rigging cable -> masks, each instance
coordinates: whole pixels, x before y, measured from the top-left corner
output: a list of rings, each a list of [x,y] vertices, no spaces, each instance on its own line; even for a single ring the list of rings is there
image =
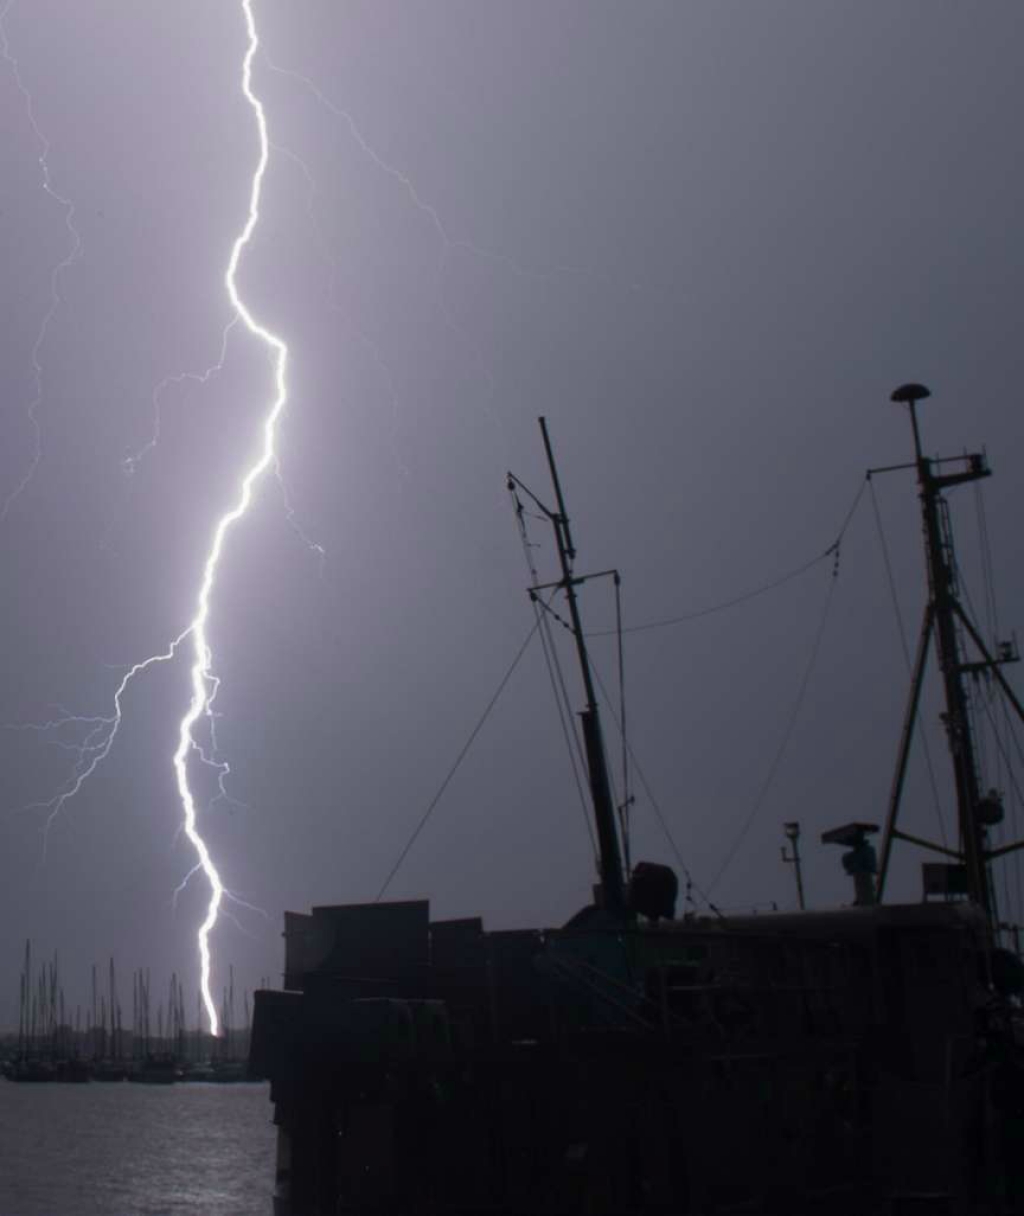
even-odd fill
[[[998,650],[999,627],[993,559],[989,539],[984,496],[981,481],[974,483],[974,494],[982,584],[982,595],[989,635]],[[996,771],[998,785],[1002,774],[1000,760],[1005,761],[1010,771],[1009,762],[999,736],[999,723],[988,710],[998,693],[991,679],[986,679],[984,690],[978,690],[978,681],[976,677],[969,702],[973,711],[973,702],[987,696],[988,704],[984,706],[995,742],[997,753],[993,766]],[[1004,865],[1002,869],[1006,907],[1011,906],[1008,867]],[[977,621],[980,617],[971,601],[969,589],[965,586],[965,593],[971,613]],[[981,769],[986,772],[986,755],[983,750]],[[985,735],[979,732],[983,749],[986,741]]]
[[[687,882],[686,901],[692,904],[691,889],[696,890],[710,910],[721,918],[722,913],[702,888],[697,884],[685,862],[676,841],[673,836],[659,803],[654,794],[632,746],[627,739],[626,746],[634,768],[677,863]],[[605,704],[614,721],[618,722],[607,688],[598,668],[592,664],[592,668]]]
[[[435,794],[431,800],[376,896],[374,902],[380,901],[433,812],[500,697],[538,629],[540,623],[535,621],[512,661],[499,682],[498,686]]]
[[[525,520],[527,512],[515,488],[510,484],[510,491],[524,553],[524,557],[531,581],[530,597],[541,636],[542,648],[561,728],[586,829],[590,843],[596,871],[600,871],[597,845],[581,774],[587,770],[580,740],[573,726],[572,710],[567,688],[550,627],[549,616],[554,616],[566,629],[571,628],[550,606],[550,601],[558,589],[553,587],[547,603],[541,599],[536,589],[539,582],[539,577],[533,558]]]
[[[550,615],[555,615],[547,604],[534,594],[532,600],[542,642],[542,648],[555,702],[561,730],[568,754],[584,822],[590,842],[596,869],[599,873],[598,848],[584,787],[582,772],[586,772],[586,763],[579,737],[573,725],[571,702],[550,626]]]
[[[987,700],[982,704],[992,728],[998,754],[1003,762],[1010,787],[1018,803],[1024,803],[1024,794],[1018,781],[1009,752],[999,734],[990,704]],[[1007,737],[1013,741],[1014,747],[1023,766],[1024,756],[1019,739],[1012,729],[1012,723],[1005,700],[1001,700],[1007,728]],[[1018,888],[1020,881],[1019,868],[1017,878]],[[1015,856],[1020,859],[1020,850]],[[1017,835],[1016,826],[1013,834]]]
[[[867,476],[867,482],[870,486],[872,506],[892,603],[897,623],[900,642],[908,674],[912,673],[913,665],[907,640],[905,623],[899,602],[891,560],[882,522],[880,510],[870,472]],[[948,841],[935,772],[927,737],[923,730],[920,735],[936,817],[944,846],[948,846]]]
[[[974,487],[982,576],[988,626],[991,638],[998,644],[1000,631],[995,581],[995,569],[989,533],[983,486],[979,480]],[[998,722],[989,715],[1000,758],[1005,764],[1009,779],[1014,782],[1010,827],[1011,838],[1019,838],[1017,818],[1020,799],[1008,750],[1000,738]],[[1024,915],[1024,893],[1022,889],[1022,864],[1021,851],[1017,850],[1013,857],[1014,885],[1017,897],[1015,913],[1018,920]],[[1013,735],[1013,726],[1005,698],[1000,697],[1007,744]],[[1007,909],[1011,908],[1009,865],[1005,863],[1002,868]],[[997,690],[989,681],[989,704],[997,695]]]
[[[1014,855],[1014,870],[1017,899],[1016,914],[1019,920],[1024,914],[1024,890],[1022,884],[1021,850],[1017,850]],[[1019,820],[1022,803],[1015,781],[1012,787],[1013,798],[1011,804],[1011,829],[1013,838],[1021,839],[1021,829]],[[1011,738],[1013,731],[1013,724],[1005,697],[1001,701],[1007,739]]]
[[[984,589],[986,596],[990,630],[992,638],[998,638],[999,632],[998,610],[995,592],[994,566],[989,536],[983,489],[979,480],[974,486],[979,535],[979,546],[981,557]]]
[[[984,711],[991,729],[997,757],[991,766],[1001,773],[1000,758],[1006,763],[1008,777],[1015,785],[1015,779],[1009,759],[998,733],[998,725],[991,711],[991,704],[995,694],[990,682],[986,681],[986,690],[978,690],[978,672],[972,687],[966,690],[966,708],[971,730],[977,742],[977,765],[975,779],[979,786],[990,783],[981,779],[989,768],[987,732],[982,729],[978,709],[979,705]],[[988,625],[995,637],[995,612],[990,553],[986,555],[984,533],[982,526],[983,508],[979,493],[980,486],[976,485],[975,490],[979,524],[979,538],[982,555],[982,568],[984,604],[988,618]],[[952,526],[948,508],[943,499],[941,503],[944,534],[952,566],[956,593],[962,590],[970,617],[977,621],[981,619],[974,604],[970,589],[955,558],[955,549],[952,539]],[[991,863],[986,861],[985,866],[989,879],[993,906],[992,911],[997,925],[1000,919],[997,901],[997,885],[992,876]],[[1007,867],[1001,867],[1006,907],[1010,905]],[[964,639],[963,621],[957,616],[956,631],[961,647]]]
[[[976,776],[977,783],[982,784],[982,774],[987,772],[989,764],[987,737],[981,729],[976,706],[982,695],[977,689],[977,678],[973,687],[966,690],[966,700],[971,729],[977,740],[978,762]],[[955,559],[955,549],[952,542],[951,522],[947,510],[944,514],[944,524],[957,592],[962,590],[968,614],[976,622],[981,620],[962,570]],[[997,636],[993,625],[994,609],[989,574],[985,569],[983,560],[983,582],[982,591],[991,637]],[[962,654],[965,649],[965,633],[962,621],[957,617],[955,627]],[[989,688],[989,700],[995,693]],[[980,487],[975,485],[976,496]]]
[[[620,820],[623,839],[624,860],[627,876],[631,871],[630,828],[630,810],[633,800],[630,788],[628,759],[629,753],[626,723],[626,706],[624,676],[624,656],[621,599],[621,577],[616,569],[614,577],[619,695],[619,727],[621,742],[622,801],[619,805]]]
[[[808,661],[802,677],[796,698],[779,745],[751,809],[741,827],[708,889],[713,891],[733,860],[766,798],[786,752],[808,689],[824,633],[838,578],[840,551],[835,546],[835,558],[829,581],[829,587]]]
[[[689,622],[740,605],[789,583],[836,554],[860,503],[866,487],[866,480],[862,482],[834,540],[825,550],[788,572],[737,596],[699,610],[622,629],[623,633],[643,632]],[[587,634],[594,637],[610,636],[619,630],[601,630]]]
[[[1009,780],[1015,780],[1010,760],[999,736],[998,723],[991,712],[991,704],[997,694],[990,681],[986,680],[985,689],[979,689],[979,676],[976,672],[972,685],[966,692],[966,708],[972,732],[977,742],[977,764],[976,779],[979,786],[991,784],[987,777],[983,782],[982,775],[995,768],[997,786],[1001,772],[1000,760],[1006,763]],[[975,501],[979,533],[979,550],[981,557],[983,603],[987,619],[986,624],[993,639],[998,639],[998,621],[994,591],[994,579],[991,553],[988,542],[980,484],[975,484]],[[981,620],[962,570],[956,562],[953,570],[957,591],[962,590],[969,614],[976,622]],[[952,543],[952,527],[948,510],[943,502],[943,522],[951,560],[955,561],[955,549]],[[994,761],[989,758],[988,734],[978,712],[979,704],[985,712],[995,745],[996,755]],[[996,902],[997,888],[990,863],[986,863],[992,892],[994,916],[998,924],[1000,917]],[[1008,866],[1002,865],[1001,869],[1006,909],[1011,907]],[[957,636],[963,646],[964,636],[963,622],[958,617],[956,623]],[[1019,854],[1015,859],[1015,870],[1019,870]]]

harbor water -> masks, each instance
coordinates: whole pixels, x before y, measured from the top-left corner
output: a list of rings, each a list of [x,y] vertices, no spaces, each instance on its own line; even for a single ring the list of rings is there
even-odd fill
[[[20,1084],[0,1080],[0,1216],[271,1216],[275,1140],[268,1086],[263,1084],[186,1084],[155,1086],[125,1083],[55,1084]]]

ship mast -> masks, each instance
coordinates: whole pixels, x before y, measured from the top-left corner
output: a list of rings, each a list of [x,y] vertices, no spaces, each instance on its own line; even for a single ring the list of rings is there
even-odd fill
[[[982,909],[991,924],[996,916],[988,866],[992,858],[1022,846],[1023,841],[991,850],[985,833],[997,809],[990,796],[982,797],[964,673],[992,672],[1020,716],[1024,717],[1021,707],[998,668],[1017,658],[1014,646],[1002,644],[993,658],[959,601],[955,553],[943,491],[991,475],[984,456],[976,453],[947,459],[933,459],[923,455],[916,403],[931,396],[926,386],[910,383],[892,392],[891,399],[908,407],[914,440],[914,463],[893,468],[916,468],[922,512],[929,591],[920,637],[883,842],[879,881],[879,898],[883,893],[893,841],[899,838],[954,857],[963,866],[963,884],[966,895]],[[947,849],[902,832],[896,823],[929,648],[933,635],[944,689],[945,709],[943,716],[954,773],[958,813],[959,849]],[[967,662],[961,641],[961,629],[967,633],[982,656],[981,662]],[[952,471],[941,471],[952,464]]]
[[[603,906],[615,915],[626,916],[627,906],[621,847],[616,824],[606,755],[591,666],[579,609],[576,587],[596,575],[575,576],[572,565],[576,556],[559,476],[545,418],[539,420],[558,510],[551,511],[512,472],[508,474],[510,487],[522,489],[553,526],[562,576],[558,582],[550,585],[564,591],[586,699],[586,707],[580,714],[599,851]],[[536,592],[547,588],[538,586],[531,589],[531,595],[536,601]]]

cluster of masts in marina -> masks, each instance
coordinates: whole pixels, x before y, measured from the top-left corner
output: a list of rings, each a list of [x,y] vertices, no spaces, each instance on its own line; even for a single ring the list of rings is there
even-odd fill
[[[126,1029],[114,961],[111,956],[102,983],[96,964],[92,966],[90,1007],[84,1014],[80,1002],[72,1010],[66,1000],[56,955],[34,970],[31,943],[27,941],[19,987],[19,1014],[17,1039],[0,1046],[4,1077],[16,1081],[108,1081],[129,1080],[152,1083],[183,1081],[245,1081],[251,1018],[249,993],[242,993],[243,1024],[235,1024],[236,1003],[233,967],[222,998],[221,1034],[215,1038],[202,1029],[202,1005],[199,997],[194,1028],[188,1026],[184,987],[175,972],[170,976],[166,1001],[157,1001],[154,1019],[149,968],[133,971],[131,1025]]]

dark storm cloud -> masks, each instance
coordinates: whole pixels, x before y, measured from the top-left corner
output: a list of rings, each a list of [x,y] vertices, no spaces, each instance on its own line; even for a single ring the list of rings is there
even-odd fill
[[[229,885],[268,917],[242,910],[218,932],[217,955],[249,982],[278,968],[281,909],[373,897],[530,627],[523,563],[504,490],[506,467],[546,493],[536,415],[549,415],[584,569],[621,568],[627,624],[686,614],[772,581],[832,542],[868,466],[906,459],[910,432],[887,393],[909,377],[932,385],[924,426],[930,451],[987,446],[997,475],[985,492],[1005,629],[1019,623],[1024,597],[1015,542],[1024,433],[1018,408],[1022,171],[1014,151],[1021,98],[1019,6],[821,3],[329,3],[294,0],[256,5],[265,51],[254,72],[274,143],[259,231],[239,277],[254,311],[290,342],[292,396],[280,443],[295,525],[328,552],[323,564],[290,524],[279,487],[269,480],[226,556],[211,626],[221,684],[218,729],[232,796],[202,816]],[[159,399],[159,443],[129,474],[124,462],[153,436],[155,386],[215,364],[229,313],[221,276],[243,213],[258,145],[238,84],[245,32],[238,4],[33,3],[11,5],[4,26],[46,138],[54,189],[73,201],[83,254],[59,279],[62,301],[41,347],[43,462],[3,525],[4,722],[41,722],[56,706],[104,715],[124,667],[165,646],[189,617],[210,528],[250,454],[271,382],[264,353],[233,330],[221,374],[167,384]],[[192,975],[201,886],[170,896],[193,861],[182,839],[169,759],[188,692],[185,665],[165,665],[131,686],[116,749],[54,827],[43,866],[38,811],[5,817],[0,960],[11,978],[24,936],[63,951],[66,971],[105,955]],[[830,587],[827,562],[765,596],[725,612],[627,637],[629,709],[634,750],[698,883],[711,882],[758,797],[787,727]],[[792,899],[791,876],[777,860],[781,820],[803,820],[809,894],[818,903],[847,898],[837,859],[810,842],[825,826],[882,815],[907,680],[867,497],[849,528],[818,656],[787,750],[715,897],[724,906]],[[390,892],[431,896],[440,914],[483,913],[493,925],[559,922],[588,898],[591,852],[537,646],[531,647]],[[8,63],[0,63],[3,496],[31,460],[31,352],[68,239],[61,208],[41,191],[38,148]],[[5,807],[51,797],[68,772],[67,738],[8,731],[2,735]],[[876,486],[911,629],[923,594],[914,488],[894,479]],[[633,855],[672,859],[645,797],[638,798]],[[912,773],[911,815],[930,825],[927,772]],[[612,623],[612,600],[596,587],[584,605],[595,630]],[[897,890],[917,898],[914,856],[900,859]],[[975,538],[974,498],[960,492],[964,547]],[[614,648],[595,639],[595,660],[613,686]],[[549,538],[531,521],[544,574],[554,576]],[[943,784],[945,762],[937,732],[931,748]]]

